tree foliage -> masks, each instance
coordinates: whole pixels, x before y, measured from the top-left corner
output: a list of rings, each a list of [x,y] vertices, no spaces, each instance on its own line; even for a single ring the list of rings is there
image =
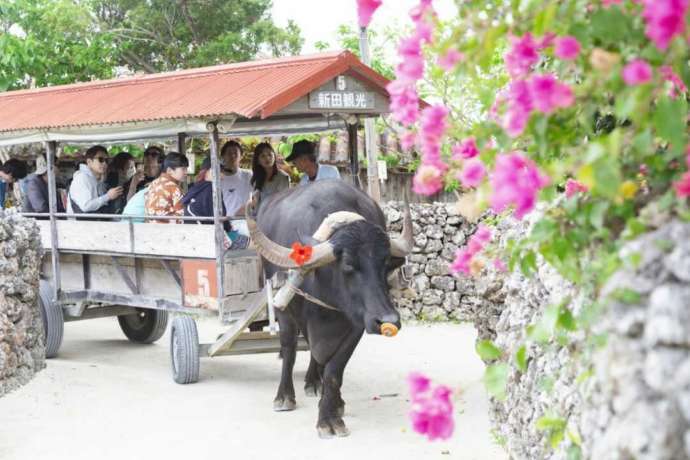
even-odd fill
[[[33,86],[42,86],[113,77],[120,65],[132,71],[155,72],[250,60],[261,54],[277,56],[299,53],[303,42],[298,26],[291,20],[284,29],[274,25],[270,14],[271,0],[197,0],[193,1],[137,0],[0,0],[0,91]]]

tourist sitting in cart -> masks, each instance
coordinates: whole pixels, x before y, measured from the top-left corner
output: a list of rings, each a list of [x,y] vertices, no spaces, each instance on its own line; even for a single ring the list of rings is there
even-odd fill
[[[123,188],[123,193],[120,197],[110,202],[111,213],[116,214],[122,213],[126,204],[135,194],[137,190],[137,185],[132,180],[136,173],[135,159],[129,152],[120,152],[111,160],[105,181],[108,188],[112,188],[120,186]]]
[[[108,153],[105,147],[97,145],[89,148],[85,153],[86,163],[80,165],[79,170],[75,173],[69,189],[67,208],[67,212],[72,214],[87,213],[110,213],[109,203],[122,195],[123,187],[114,187],[106,190],[106,184],[102,180],[105,176],[108,159]]]
[[[154,145],[155,146],[150,146],[144,151],[143,160],[144,158],[143,172],[138,172],[131,178],[131,183],[135,188],[136,192],[143,190],[151,183],[158,178],[161,172],[161,168],[165,157],[163,149]]]
[[[222,163],[223,167],[223,175],[221,178],[221,188],[226,211],[228,216],[244,215],[244,207],[252,192],[251,179],[252,175],[251,171],[239,167],[240,161],[242,154],[242,147],[237,141],[231,140],[224,144],[221,150]]]
[[[27,165],[24,161],[16,159],[10,159],[0,166],[0,208],[4,208],[6,199],[7,185],[12,184],[21,179],[25,178],[27,175]]]
[[[189,189],[182,199],[185,216],[202,217],[213,217],[213,194],[212,189],[213,173],[210,158],[206,157],[202,163],[195,182]],[[208,224],[212,224],[212,221],[188,221],[185,223]],[[223,225],[226,232],[231,231],[231,226],[229,221],[225,221]],[[221,200],[222,214],[226,214],[225,206]]]
[[[290,154],[285,161],[292,162],[299,171],[303,174],[299,183],[300,186],[309,184],[319,180],[330,179],[340,179],[340,174],[336,166],[326,165],[322,165],[317,162],[314,143],[306,140],[302,140],[295,143]]]
[[[32,213],[49,213],[48,170],[45,158],[39,155],[36,159],[36,168],[35,172],[26,178],[26,190],[23,202],[23,212]],[[59,199],[56,200],[56,211],[63,214],[65,211],[62,201]]]
[[[180,186],[187,178],[189,162],[185,155],[177,152],[170,152],[165,158],[163,165],[163,172],[158,179],[154,180],[149,187],[145,203],[146,216],[184,216],[184,211],[182,201],[183,194]],[[175,220],[160,220],[152,219],[151,222],[164,223],[178,223],[181,221]]]
[[[259,144],[255,147],[252,159],[252,173],[251,184],[255,190],[259,192],[259,205],[271,195],[286,189],[290,186],[290,177],[282,171],[278,169],[278,160],[271,144],[266,142]]]

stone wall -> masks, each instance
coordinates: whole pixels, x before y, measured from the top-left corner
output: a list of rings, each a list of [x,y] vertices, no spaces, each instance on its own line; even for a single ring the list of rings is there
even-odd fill
[[[0,209],[0,396],[28,382],[34,374],[45,367],[44,359],[45,353],[42,322],[38,306],[39,263],[42,253],[38,228],[33,221]]]
[[[414,249],[408,260],[412,270],[411,289],[393,290],[393,297],[404,320],[409,319],[440,321],[468,321],[482,302],[482,297],[490,297],[499,287],[494,283],[477,283],[471,279],[460,279],[449,275],[449,265],[453,260],[457,249],[465,244],[467,239],[476,229],[476,225],[468,223],[457,211],[454,204],[445,203],[411,204],[411,210],[415,239]],[[388,202],[383,207],[391,232],[401,232],[403,216],[401,202]]]
[[[516,272],[507,276],[489,269],[473,285],[467,281],[468,294],[481,300],[479,307],[458,315],[471,317],[481,337],[494,340],[511,363],[505,401],[491,400],[490,414],[495,431],[513,459],[629,459],[682,460],[690,458],[690,224],[673,222],[626,245],[621,253],[623,257],[639,254],[640,263],[635,268],[628,264],[611,278],[600,295],[602,301],[625,288],[626,302],[611,300],[597,322],[593,333],[607,337],[604,347],[595,347],[581,335],[575,335],[565,347],[554,341],[541,345],[531,344],[527,349],[527,370],[522,374],[513,363],[515,352],[525,341],[525,327],[538,322],[547,306],[570,296],[574,299],[570,306],[577,315],[587,300],[547,265],[540,264],[537,274],[528,279]],[[554,452],[548,446],[548,431],[538,431],[534,424],[542,415],[549,414],[566,419],[570,433]],[[532,221],[516,222],[505,221],[499,226],[500,244],[524,234],[539,215],[533,215]],[[581,438],[581,457],[567,455],[569,450],[574,450],[573,439]],[[476,286],[499,286],[490,296]]]

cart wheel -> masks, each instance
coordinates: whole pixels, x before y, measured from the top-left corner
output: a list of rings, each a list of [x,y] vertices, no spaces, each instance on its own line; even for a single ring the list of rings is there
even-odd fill
[[[39,292],[38,301],[43,325],[45,344],[45,358],[54,358],[57,354],[62,342],[64,327],[64,320],[62,308],[52,302],[52,287],[49,282],[41,280],[39,286]]]
[[[149,309],[137,308],[137,314],[124,315],[118,316],[118,321],[121,328],[127,338],[131,341],[136,343],[149,344],[154,342],[161,338],[164,334],[168,323],[168,315],[167,311]]]
[[[174,319],[171,330],[171,360],[173,376],[175,383],[184,384],[194,383],[198,381],[200,360],[199,355],[199,343],[196,323],[191,317],[178,317]]]

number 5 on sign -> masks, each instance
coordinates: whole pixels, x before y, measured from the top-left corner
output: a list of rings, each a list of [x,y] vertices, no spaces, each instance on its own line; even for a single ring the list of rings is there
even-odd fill
[[[184,302],[184,306],[195,307],[203,307],[216,303],[209,300],[216,298],[218,292],[216,274],[216,264],[214,260],[200,260],[188,259],[180,261],[181,267],[183,284]]]
[[[208,270],[199,269],[197,272],[198,294],[199,296],[210,297],[210,286],[208,274]]]

